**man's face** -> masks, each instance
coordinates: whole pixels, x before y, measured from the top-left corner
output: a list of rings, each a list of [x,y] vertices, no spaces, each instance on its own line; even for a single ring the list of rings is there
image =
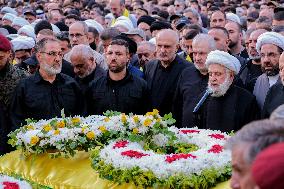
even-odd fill
[[[83,57],[80,55],[76,56],[71,56],[71,63],[74,69],[74,73],[80,78],[83,78],[89,75],[90,75],[93,70],[94,60],[94,58],[86,59],[88,58]]]
[[[182,2],[176,1],[175,1],[174,5],[175,9],[175,13],[178,14],[179,14],[184,10],[185,6]]]
[[[6,25],[11,26],[12,24],[12,22],[11,21],[7,19],[3,19],[2,22],[3,25]]]
[[[50,41],[46,43],[45,48],[43,51],[37,53],[37,58],[40,64],[40,70],[44,70],[47,74],[51,75],[55,75],[61,72],[62,64],[62,59],[63,55],[59,43],[54,41]]]
[[[219,97],[225,95],[227,91],[231,85],[234,78],[232,71],[227,70],[223,65],[217,64],[210,64],[208,68],[209,77],[208,84],[208,88],[212,90],[213,93],[212,96]]]
[[[173,37],[166,36],[165,34],[161,34],[156,37],[156,53],[157,59],[165,63],[169,63],[175,58],[177,50],[178,49],[177,46],[178,45]]]
[[[68,42],[69,41],[64,40],[59,42],[61,43],[60,44],[61,50],[64,55],[68,53],[70,50],[70,46]]]
[[[256,45],[258,37],[264,32],[260,32],[256,31],[254,32],[252,32],[249,38],[248,51],[248,52],[250,59],[256,60],[254,59],[260,59],[260,55],[258,53],[256,49]]]
[[[208,13],[207,10],[208,10],[206,6],[201,6],[201,14],[205,15],[206,17]]]
[[[117,18],[121,16],[122,16],[124,10],[124,6],[121,5],[119,0],[111,0],[109,4],[110,10],[111,8],[111,13],[113,13],[113,15]]]
[[[82,11],[81,13],[81,17],[87,19],[89,19],[90,15],[90,13],[89,12],[85,10],[86,11]]]
[[[190,23],[194,24],[198,24],[198,19],[194,16],[192,12],[187,12],[182,15],[186,17],[189,19]]]
[[[146,15],[147,15],[146,12],[140,9],[136,9],[135,12],[136,17],[138,20],[141,16]]]
[[[15,52],[15,59],[18,64],[22,63],[23,61],[30,57],[30,53],[24,50],[19,50]]]
[[[141,22],[143,23],[139,23],[138,28],[143,30],[145,32],[146,36],[151,37],[151,35],[150,26],[148,24]]]
[[[202,42],[198,43],[194,43],[192,47],[193,55],[194,64],[197,69],[201,72],[206,72],[208,71],[205,64],[207,56],[210,51],[209,46],[207,42]]]
[[[251,165],[247,163],[244,158],[244,154],[245,154],[248,147],[246,146],[248,145],[241,145],[234,147],[232,150],[232,173],[231,182],[230,184],[232,189],[253,189],[255,185],[252,178],[251,173]]]
[[[151,60],[155,58],[155,53],[154,49],[152,49],[147,45],[139,45],[137,49],[137,53],[139,61],[139,63],[142,67],[143,66],[149,62]]]
[[[7,62],[8,64],[9,60],[11,53],[10,51],[0,51],[0,70],[2,70],[5,66]]]
[[[30,14],[25,14],[24,17],[30,24],[36,20],[36,17],[34,15]]]
[[[190,55],[191,59],[192,57],[192,52],[193,54],[192,45],[192,41],[194,40],[191,39],[187,40],[184,38],[183,37],[182,44],[182,45],[186,51],[187,54]]]
[[[236,23],[232,22],[228,22],[225,26],[225,27],[229,34],[230,44],[229,42],[229,47],[232,48],[236,46],[237,44],[238,46],[238,43],[241,37],[241,34],[238,27]]]
[[[284,86],[284,53],[282,53],[279,60],[279,69],[280,71],[279,72],[282,83]]]
[[[261,60],[261,65],[263,72],[264,72],[269,76],[274,76],[278,74],[279,72],[279,63],[280,53],[277,46],[276,46],[272,44],[265,44],[261,46],[261,50],[260,54]]]
[[[284,20],[279,21],[274,19],[273,20],[272,25],[273,27],[278,26],[283,26],[284,24]]]
[[[88,44],[88,40],[86,32],[85,34],[84,31],[83,26],[79,24],[75,23],[74,24],[73,23],[69,29],[69,36],[70,42],[72,47],[77,45],[80,44]]]
[[[224,15],[221,11],[217,11],[213,13],[210,20],[210,27],[217,27],[215,26],[224,27],[226,23],[226,21]]]
[[[142,37],[139,35],[133,34],[135,35],[127,35],[130,39],[134,40],[137,44],[143,41],[144,41]]]
[[[119,73],[126,69],[126,66],[129,60],[129,54],[125,46],[117,45],[109,45],[107,49],[106,56],[106,60],[110,71],[114,73]]]
[[[228,44],[229,40],[227,36],[222,30],[216,29],[211,29],[213,30],[209,30],[208,34],[214,38],[216,44],[216,48],[219,50],[227,52],[228,50]]]
[[[105,55],[107,52],[108,46],[110,45],[111,41],[111,39],[107,39],[109,40],[101,40],[104,52]]]
[[[73,18],[66,18],[65,21],[65,25],[67,25],[69,27],[74,23],[77,21]]]
[[[55,24],[57,22],[61,21],[62,17],[62,15],[57,11],[51,11],[50,15],[51,13],[52,15],[52,20],[51,18],[50,23]]]

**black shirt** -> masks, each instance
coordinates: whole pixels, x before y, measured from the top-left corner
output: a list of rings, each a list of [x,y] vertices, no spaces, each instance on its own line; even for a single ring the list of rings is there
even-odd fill
[[[242,68],[239,74],[239,76],[242,80],[244,84],[246,87],[247,88],[250,82],[254,79],[261,75],[263,73],[261,69],[261,65],[257,65],[252,63],[252,60],[251,60],[247,62],[246,66]]]
[[[85,77],[83,78],[81,78],[77,76],[76,75],[75,79],[78,83],[82,90],[82,91],[84,95],[86,91],[89,86],[89,85],[92,81],[97,79],[101,77],[106,75],[106,71],[100,67],[98,66],[97,65],[95,69],[92,73]]]
[[[264,104],[262,112],[262,118],[269,118],[269,117],[274,110],[279,106],[283,104],[284,104],[284,88],[282,83],[280,82],[278,82],[270,88],[267,94]]]
[[[65,116],[69,116],[82,115],[84,112],[84,103],[80,89],[78,85],[74,79],[64,74],[57,74],[55,79],[53,83],[44,80],[38,70],[35,74],[20,81],[15,91],[12,102],[11,101],[10,115],[13,129],[19,128],[23,124],[25,119],[30,118],[38,120],[43,119],[50,119],[54,117],[61,117],[61,110],[64,109]]]
[[[198,70],[194,67],[189,67],[184,70],[181,75],[178,83],[177,88],[174,99],[173,108],[173,113],[175,118],[177,122],[176,125],[178,127],[188,127],[193,126],[193,113],[192,113],[194,108],[198,102],[199,95],[205,91],[207,87],[208,81],[208,74],[206,75],[201,74],[199,70]]]
[[[117,111],[125,113],[145,114],[147,110],[147,106],[149,105],[148,100],[147,84],[144,80],[132,74],[127,71],[126,75],[122,80],[116,81],[112,80],[107,73],[107,76],[103,76],[96,80],[91,83],[89,88],[86,93],[86,98],[87,104],[88,114],[101,114],[109,110]]]
[[[167,67],[166,68],[162,66],[160,61],[157,60],[151,61],[147,64],[146,65],[145,77],[149,88],[150,88],[151,98],[151,102],[152,108],[155,108],[159,110],[161,115],[167,114],[171,112],[172,112],[172,107],[173,99],[177,84],[178,81],[181,73],[186,67],[193,66],[193,65],[188,63],[187,61],[183,59],[178,56],[176,56],[172,63]]]

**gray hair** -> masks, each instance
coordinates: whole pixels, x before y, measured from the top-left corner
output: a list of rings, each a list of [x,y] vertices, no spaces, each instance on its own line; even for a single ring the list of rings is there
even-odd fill
[[[79,24],[83,27],[83,33],[87,35],[88,33],[88,29],[89,29],[87,24],[83,21],[77,21],[71,25],[70,27],[72,27],[72,25]]]
[[[112,39],[120,34],[120,31],[118,29],[114,28],[107,28],[101,33],[100,38],[102,40],[107,40]]]
[[[70,52],[70,58],[74,57],[75,56],[81,56],[82,58],[87,59],[94,58],[94,54],[92,48],[90,46],[82,44],[81,44],[74,46]]]
[[[45,51],[46,44],[49,42],[55,42],[59,43],[59,40],[54,38],[44,38],[42,39],[36,43],[35,48],[35,52],[38,53],[44,51]]]
[[[249,164],[251,164],[257,155],[263,150],[269,146],[276,143],[284,141],[284,122],[282,121],[270,120],[261,120],[259,121],[255,121],[250,123],[246,125],[227,141],[226,148],[231,150],[235,147],[240,145],[244,145],[249,146],[249,147],[246,153],[244,153],[244,160]]]
[[[281,105],[274,110],[270,116],[270,118],[268,119],[275,120],[280,120],[278,119],[284,120],[284,104],[282,105]]]
[[[198,12],[194,9],[192,8],[189,8],[185,9],[183,13],[186,13],[191,12],[192,13],[194,17],[199,18],[200,16]]]
[[[150,47],[151,50],[155,51],[155,47],[156,48],[154,44],[148,41],[143,41],[137,44],[139,46],[137,47],[142,46],[146,46]]]
[[[208,44],[210,51],[216,50],[216,45],[215,41],[213,37],[207,34],[198,34],[198,35],[194,37],[192,44],[203,42],[206,42]]]

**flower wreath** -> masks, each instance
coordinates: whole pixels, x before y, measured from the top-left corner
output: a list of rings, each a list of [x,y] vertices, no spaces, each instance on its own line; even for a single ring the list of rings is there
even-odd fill
[[[188,144],[197,146],[197,149],[188,153],[159,154],[151,149],[145,151],[145,144],[136,142],[132,142],[128,140],[116,140],[107,145],[103,148],[94,152],[92,157],[93,161],[93,168],[98,171],[101,177],[120,183],[132,181],[137,185],[143,187],[189,188],[209,188],[215,185],[219,182],[227,180],[230,176],[230,153],[223,148],[227,138],[230,138],[228,134],[218,131],[206,130],[194,128],[192,129],[178,129],[172,126],[169,130],[175,133],[177,139],[173,145],[181,144]],[[160,134],[153,137],[154,143],[162,148],[167,147],[168,143],[166,136]]]
[[[3,189],[32,189],[32,187],[28,182],[19,180],[12,177],[7,176],[3,175],[0,175],[0,188]]]

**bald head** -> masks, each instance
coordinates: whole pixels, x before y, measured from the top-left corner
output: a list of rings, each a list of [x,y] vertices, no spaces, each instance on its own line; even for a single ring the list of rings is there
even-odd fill
[[[179,42],[179,37],[177,32],[173,30],[169,29],[163,29],[165,30],[161,30],[158,34],[157,33],[156,40],[162,40],[166,39],[170,40],[176,44],[176,46]]]
[[[89,45],[87,36],[88,32],[88,27],[86,23],[81,21],[78,21],[74,23],[69,27],[69,34],[70,44],[73,46],[80,44],[84,44],[87,45],[88,43]]]

